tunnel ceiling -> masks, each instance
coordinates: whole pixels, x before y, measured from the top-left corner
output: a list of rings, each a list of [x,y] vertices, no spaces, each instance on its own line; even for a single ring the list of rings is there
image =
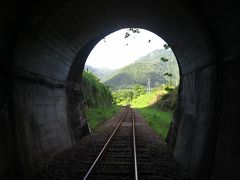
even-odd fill
[[[184,5],[177,2],[174,3],[165,1],[160,5],[156,2],[147,3],[141,3],[133,1],[126,3],[123,1],[116,2],[96,1],[92,2],[88,0],[88,3],[73,0],[54,4],[39,4],[33,14],[26,22],[18,36],[18,41],[13,64],[18,72],[24,69],[31,74],[35,74],[46,77],[52,80],[66,81],[68,75],[72,64],[76,59],[87,60],[80,57],[76,58],[82,49],[87,46],[92,46],[89,51],[95,46],[94,42],[113,32],[122,28],[131,27],[137,27],[149,30],[157,34],[170,44],[178,59],[182,73],[190,72],[196,68],[210,64],[211,43],[209,40],[204,25],[195,18]],[[205,51],[205,62],[198,57]],[[47,11],[48,7],[54,7]],[[188,52],[192,52],[190,57]],[[82,67],[78,69],[80,73]],[[171,8],[171,13],[168,12]],[[189,36],[189,38],[184,37]]]

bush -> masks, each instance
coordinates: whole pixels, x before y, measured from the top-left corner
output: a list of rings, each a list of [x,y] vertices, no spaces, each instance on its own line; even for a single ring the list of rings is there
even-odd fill
[[[159,99],[155,104],[154,106],[162,110],[163,111],[173,111],[176,107],[177,98],[178,92],[178,87],[177,87],[173,89],[169,89],[167,94],[164,95],[159,97]]]
[[[146,93],[144,87],[140,85],[136,85],[131,89],[120,89],[116,91],[115,91],[112,93],[114,101],[118,104],[128,104],[134,99],[135,99],[141,95]]]

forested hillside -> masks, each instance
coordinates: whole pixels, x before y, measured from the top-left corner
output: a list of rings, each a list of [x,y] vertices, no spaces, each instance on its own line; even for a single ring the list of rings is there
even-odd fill
[[[113,90],[131,88],[136,85],[146,86],[147,84],[149,78],[151,82],[151,87],[156,87],[162,84],[172,84],[177,85],[179,80],[179,74],[178,65],[174,55],[171,50],[160,49],[154,51],[143,57],[135,61],[135,62],[116,71],[102,80],[104,84],[108,86]],[[168,61],[163,61],[168,58]]]
[[[100,82],[100,79],[93,74],[94,73],[84,71],[82,76],[82,80],[81,84],[82,90],[83,99],[85,106],[86,115],[91,129],[93,129],[98,125],[102,123],[105,120],[111,117],[117,112],[118,108],[115,104],[112,103],[113,99],[110,90]]]

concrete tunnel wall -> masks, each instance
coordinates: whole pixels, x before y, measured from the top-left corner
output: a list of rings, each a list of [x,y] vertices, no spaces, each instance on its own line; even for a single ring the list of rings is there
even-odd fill
[[[139,27],[152,31],[164,39],[172,47],[179,62],[181,77],[178,106],[168,138],[168,143],[178,161],[188,169],[192,179],[232,179],[238,177],[239,143],[236,138],[239,134],[237,128],[239,124],[236,118],[239,110],[239,80],[238,75],[240,44],[239,37],[240,27],[237,20],[237,12],[233,3],[229,1],[222,3],[210,3],[206,1],[181,1],[162,2],[152,1],[94,1],[82,2],[74,0],[68,1],[61,0],[37,3],[25,1],[20,3],[16,1],[1,3],[0,30],[1,79],[0,134],[0,174],[4,177],[21,177],[26,178],[39,168],[55,154],[74,145],[78,139],[87,133],[86,121],[83,112],[78,82],[87,56],[96,43],[103,37],[116,30],[128,27]]]

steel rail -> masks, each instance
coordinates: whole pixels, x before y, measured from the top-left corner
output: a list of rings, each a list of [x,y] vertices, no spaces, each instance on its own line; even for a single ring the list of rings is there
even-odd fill
[[[134,164],[135,176],[135,180],[138,180],[138,175],[137,160],[136,145],[135,129],[135,115],[133,111],[134,110],[131,110],[132,114],[132,125],[133,123],[132,127],[133,139],[133,143],[134,157]]]
[[[122,123],[122,122],[125,118],[128,112],[128,108],[127,110],[123,116],[114,130],[108,140],[99,154],[90,168],[84,177],[83,180],[87,180],[87,179],[90,175],[96,165],[107,149],[107,148],[112,140],[113,137],[118,129]]]

